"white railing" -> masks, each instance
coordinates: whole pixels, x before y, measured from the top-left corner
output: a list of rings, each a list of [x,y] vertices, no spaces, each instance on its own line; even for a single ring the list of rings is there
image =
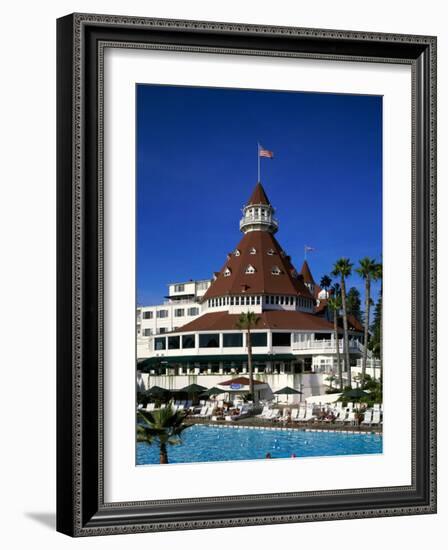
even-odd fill
[[[292,346],[292,350],[319,350],[331,352],[336,352],[336,345],[335,341],[331,340],[306,340],[308,341],[296,342],[293,341]],[[362,344],[356,340],[352,340],[348,342],[350,351],[355,351],[362,352]],[[343,353],[343,340],[338,340],[339,347],[339,351]]]
[[[240,229],[244,226],[254,222],[259,223],[263,223],[267,225],[271,225],[275,227],[276,228],[278,228],[278,220],[272,217],[264,217],[260,215],[255,215],[257,216],[249,216],[245,217],[240,220]]]
[[[170,305],[175,306],[178,304],[197,304],[199,299],[195,298],[184,298],[179,300],[175,299],[167,299],[163,301],[163,305]]]

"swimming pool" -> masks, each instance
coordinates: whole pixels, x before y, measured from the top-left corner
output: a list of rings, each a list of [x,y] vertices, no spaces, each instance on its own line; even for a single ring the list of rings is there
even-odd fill
[[[377,454],[382,452],[382,435],[364,433],[316,432],[286,429],[287,430],[255,429],[239,426],[226,427],[201,425],[195,425],[184,431],[181,445],[168,446],[169,463],[181,463],[242,460],[249,460],[265,458],[267,453],[271,454],[272,458],[289,458],[294,454],[298,457],[316,457],[342,455],[367,454]],[[137,444],[137,465],[159,464],[159,448],[156,441],[151,446],[141,442]]]

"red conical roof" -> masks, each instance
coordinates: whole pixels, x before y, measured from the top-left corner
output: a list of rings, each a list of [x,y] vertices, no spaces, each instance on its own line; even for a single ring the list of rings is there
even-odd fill
[[[307,261],[305,260],[303,263],[301,270],[301,274],[303,278],[304,283],[316,285],[312,275]]]
[[[256,205],[261,204],[266,205],[270,205],[270,202],[264,189],[261,183],[259,182],[258,182],[255,187],[251,196],[247,204],[248,205]]]
[[[296,271],[289,256],[286,255],[272,233],[265,231],[250,231],[244,235],[234,251],[229,257],[205,294],[202,300],[229,295],[253,294],[302,296],[308,298],[312,297],[302,278]],[[250,265],[255,271],[251,273],[245,273]],[[279,270],[279,274],[272,273]],[[226,277],[225,273],[229,273]]]

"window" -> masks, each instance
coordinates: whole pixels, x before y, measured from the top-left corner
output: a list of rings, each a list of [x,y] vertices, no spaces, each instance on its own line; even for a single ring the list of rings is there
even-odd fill
[[[272,275],[280,275],[281,271],[278,267],[279,266],[274,266],[271,271]]]
[[[238,249],[236,249],[234,253],[235,256],[240,256],[240,250]]]
[[[298,273],[296,269],[293,269],[291,272],[291,274],[293,278],[297,278],[298,277]]]
[[[157,313],[157,318],[167,318],[169,313],[168,310],[158,310]]]
[[[206,290],[208,287],[208,281],[202,281],[197,283],[197,290]]]
[[[187,311],[189,316],[194,316],[199,314],[199,308],[197,307],[191,307],[190,309],[189,307]]]
[[[253,248],[251,248],[249,252],[251,255],[255,255],[256,254],[256,250],[253,246]]]
[[[169,336],[168,339],[168,349],[179,349],[180,347],[180,336]]]
[[[219,347],[219,334],[215,333],[217,334],[200,334],[199,337],[199,347],[202,348],[214,348]]]
[[[240,305],[240,298],[241,297],[237,296],[235,298],[235,305]]]
[[[230,297],[230,305],[234,305],[234,297],[232,297],[234,296]]]
[[[279,296],[276,296],[275,299],[275,304],[278,305],[279,303]]]
[[[267,346],[267,333],[252,333],[251,335],[251,339],[252,347],[263,347]]]
[[[267,254],[270,256],[274,255],[274,253],[275,253],[273,249],[268,249]]]
[[[251,296],[251,305],[255,305],[255,296]]]
[[[247,274],[251,274],[255,273],[255,268],[251,265],[249,264],[246,269],[245,273]]]
[[[231,270],[228,268],[226,268],[224,272],[224,276],[227,277],[229,277],[231,274]]]
[[[152,319],[153,317],[153,312],[151,311],[144,311],[143,314],[143,319]]]
[[[154,346],[156,351],[161,350],[165,350],[166,348],[166,338],[155,338]]]
[[[284,305],[285,298],[283,297],[285,296],[281,296],[280,299],[280,304],[283,305]]]
[[[182,338],[182,348],[185,349],[190,349],[195,347],[195,336],[192,334],[188,335],[183,335]]]
[[[143,330],[143,336],[151,336],[152,334],[152,329],[148,329],[148,328]]]
[[[223,336],[223,347],[242,347],[243,343],[243,337],[242,333],[224,333]]]
[[[273,333],[272,338],[272,345],[275,346],[289,347],[291,343],[291,333]]]
[[[260,305],[261,301],[261,297],[259,295],[258,297],[257,295],[256,300],[257,305]]]
[[[159,334],[163,334],[167,332],[167,328],[166,327],[162,327],[160,328],[159,329]]]
[[[178,284],[174,285],[174,291],[177,292],[184,292],[185,290],[185,285],[183,284]]]
[[[175,317],[180,317],[184,316],[185,312],[185,310],[183,309],[175,309]]]

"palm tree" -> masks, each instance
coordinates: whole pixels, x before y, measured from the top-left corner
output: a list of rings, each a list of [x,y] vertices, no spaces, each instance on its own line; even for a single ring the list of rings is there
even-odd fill
[[[333,284],[331,288],[331,292],[333,295],[334,296],[340,296],[341,294],[341,289],[340,284],[336,282],[336,283]]]
[[[248,356],[249,385],[250,391],[255,404],[257,403],[257,398],[254,391],[253,366],[252,363],[252,353],[251,330],[256,327],[260,320],[260,318],[253,312],[249,311],[245,313],[241,313],[236,325],[238,329],[246,331],[246,341]]]
[[[348,384],[351,388],[351,373],[349,349],[348,334],[347,306],[346,297],[346,286],[345,284],[346,278],[350,276],[353,265],[348,258],[340,258],[334,265],[332,273],[333,276],[339,276],[340,278],[341,295],[342,305],[343,330],[344,334],[343,342],[344,346],[344,359],[348,376]]]
[[[138,411],[138,417],[144,422],[137,424],[137,442],[144,442],[151,445],[157,439],[160,450],[160,464],[168,464],[168,458],[167,445],[182,444],[181,435],[184,430],[190,426],[183,422],[187,414],[183,411],[179,411],[175,412],[170,403],[167,407],[150,412],[146,411]]]
[[[380,287],[379,296],[375,309],[375,315],[373,329],[373,339],[375,339],[375,349],[372,349],[377,356],[381,358],[382,354],[382,307],[383,285],[383,267],[381,263],[377,263],[376,268],[375,279],[381,281]]]
[[[333,314],[334,331],[336,351],[339,386],[342,392],[343,390],[343,380],[342,365],[340,357],[339,342],[339,337],[338,333],[339,329],[338,322],[339,312],[342,306],[342,301],[340,295],[336,295],[328,300],[328,305]]]
[[[326,297],[328,300],[329,296],[328,289],[330,288],[332,280],[331,279],[328,275],[324,275],[321,279],[320,283],[320,287],[326,292]]]
[[[367,355],[368,349],[367,349],[369,337],[370,316],[371,294],[371,281],[376,279],[378,272],[378,268],[375,260],[368,257],[365,257],[359,261],[359,267],[355,271],[365,280],[365,308],[364,331],[364,342],[362,362],[361,381],[361,387],[364,387],[367,363]]]

